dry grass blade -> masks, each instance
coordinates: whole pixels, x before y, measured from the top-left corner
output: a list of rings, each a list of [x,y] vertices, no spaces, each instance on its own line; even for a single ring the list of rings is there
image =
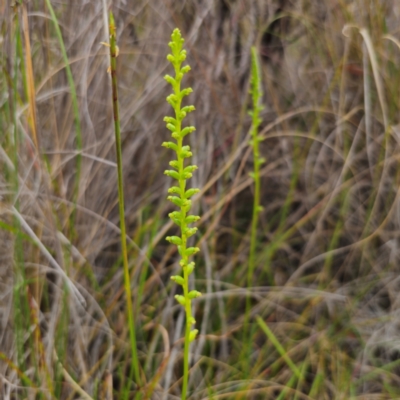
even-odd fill
[[[23,217],[13,205],[11,208],[13,214],[18,220],[22,227],[25,231],[49,262],[65,280],[74,296],[79,303],[82,307],[86,307],[86,303],[85,299],[65,272],[57,262],[46,248],[38,237]]]
[[[26,75],[28,91],[29,107],[29,112],[30,114],[28,119],[30,123],[33,139],[37,152],[40,152],[39,142],[38,133],[37,135],[36,106],[35,83],[34,70],[33,72],[31,49],[30,40],[28,19],[27,8],[26,4],[23,3],[21,7],[22,9],[23,25],[23,29],[25,44],[26,70]]]

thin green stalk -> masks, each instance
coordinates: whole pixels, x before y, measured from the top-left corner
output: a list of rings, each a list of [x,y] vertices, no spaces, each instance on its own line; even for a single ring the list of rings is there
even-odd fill
[[[13,369],[19,374],[22,379],[23,385],[27,387],[37,387],[36,383],[39,381],[39,365],[35,349],[34,339],[34,335],[30,335],[26,338],[26,332],[30,331],[32,321],[30,317],[32,316],[28,295],[29,291],[28,286],[28,281],[25,274],[26,270],[24,263],[24,246],[23,239],[26,239],[22,232],[19,221],[14,215],[12,225],[8,225],[9,220],[1,221],[1,228],[15,235],[14,257],[15,277],[13,284],[13,321],[15,328],[17,365],[7,358],[7,354],[1,354],[1,358]],[[10,183],[15,197],[12,201],[16,210],[20,208],[18,195],[19,191],[19,182],[18,173],[19,169],[18,156],[18,152],[20,140],[20,133],[18,127],[17,105],[19,100],[18,93],[18,78],[22,76],[22,86],[24,95],[28,98],[27,91],[26,69],[20,29],[20,14],[17,12],[14,25],[15,53],[13,71],[10,75],[9,94],[10,120],[13,126],[12,133],[9,140],[10,149],[9,153],[13,163],[13,167],[6,167],[5,176],[10,179]],[[34,366],[34,374],[33,381],[31,380],[20,371],[26,370],[32,363]],[[28,359],[26,356],[26,352],[29,347],[31,354]],[[28,394],[22,389],[20,394],[24,397]],[[42,392],[38,394],[42,397]]]
[[[121,138],[117,83],[116,66],[116,60],[118,52],[118,48],[116,42],[116,31],[114,18],[112,13],[110,11],[109,21],[110,41],[111,72],[114,121],[117,161],[119,208],[120,220],[121,240],[124,274],[124,281],[128,319],[129,330],[132,360],[132,367],[135,380],[140,388],[141,383],[137,350],[137,345],[133,311],[132,298],[130,283],[130,279],[126,238],[126,231],[124,209],[123,175],[122,168],[122,161]]]
[[[50,0],[46,0],[46,4],[49,10],[55,29],[66,70],[67,78],[71,93],[72,104],[74,117],[76,140],[77,153],[76,160],[76,169],[74,191],[73,197],[74,209],[71,216],[71,226],[73,231],[77,199],[79,195],[79,185],[81,169],[81,164],[82,158],[81,154],[82,148],[82,136],[80,122],[79,108],[76,90],[74,81],[62,35],[54,10],[51,4]]]
[[[136,300],[136,307],[139,308],[142,301],[144,290],[145,284],[148,277],[149,261],[151,258],[154,249],[153,248],[152,243],[158,229],[159,229],[159,225],[158,221],[162,221],[161,220],[158,210],[154,216],[154,221],[151,225],[150,230],[150,236],[148,240],[148,246],[143,262],[139,265],[140,269],[140,276]],[[149,229],[148,226],[140,226],[137,238],[135,242],[140,244],[143,240],[143,233]],[[146,211],[144,211],[144,220],[148,216]],[[141,215],[141,219],[143,218]]]
[[[173,108],[176,116],[163,118],[177,143],[165,141],[162,145],[175,151],[177,159],[169,163],[173,170],[166,170],[165,174],[178,181],[178,186],[171,187],[168,191],[171,195],[167,198],[181,210],[168,214],[172,221],[180,227],[181,236],[170,236],[165,239],[171,243],[177,245],[179,253],[181,257],[180,264],[183,270],[183,277],[179,275],[170,278],[183,287],[183,295],[175,295],[176,300],[184,307],[186,315],[184,355],[184,371],[181,400],[185,400],[187,395],[189,368],[189,350],[190,344],[196,337],[198,330],[190,328],[196,322],[191,312],[191,300],[202,295],[196,290],[189,291],[189,276],[194,270],[195,262],[189,262],[189,258],[200,250],[196,247],[187,247],[187,240],[196,233],[197,228],[190,228],[189,224],[198,221],[200,217],[188,214],[191,207],[191,197],[200,191],[197,189],[186,189],[186,180],[192,177],[192,172],[196,170],[198,166],[192,165],[185,166],[185,159],[192,156],[189,146],[183,144],[184,137],[196,129],[192,126],[182,128],[182,121],[188,113],[194,110],[194,106],[181,107],[182,98],[193,92],[191,88],[181,89],[180,85],[183,77],[191,68],[187,65],[181,68],[181,64],[186,58],[186,50],[182,49],[184,41],[179,30],[175,29],[171,36],[170,48],[172,53],[166,57],[173,64],[175,72],[175,78],[166,74],[165,79],[172,86],[174,93],[167,97],[167,101]]]
[[[23,336],[26,331],[24,315],[28,315],[29,311],[25,288],[25,273],[24,260],[22,256],[23,252],[23,243],[20,235],[18,234],[21,230],[19,222],[14,215],[14,227],[17,233],[14,254],[15,264],[17,273],[14,288],[14,321],[16,328],[16,341],[18,366],[22,371],[25,367],[24,352],[24,341]],[[13,180],[13,188],[15,195],[19,192],[18,170],[19,170],[18,158],[19,140],[19,135],[16,109],[17,111],[18,65],[18,55],[21,62],[21,68],[24,67],[22,52],[22,45],[21,40],[19,18],[16,18],[15,33],[15,57],[13,83],[13,96],[10,96],[13,102],[12,107],[13,113],[12,118],[14,127],[13,134],[13,159],[14,169],[12,178]],[[19,198],[15,197],[15,207],[19,209]],[[22,76],[24,80],[25,75],[22,70]]]
[[[290,392],[296,383],[297,382],[297,378],[296,375],[292,375],[290,379],[285,388],[281,391],[280,395],[275,399],[278,400],[284,400],[289,398],[290,394]]]
[[[302,375],[300,371],[290,358],[286,351],[280,343],[276,337],[265,322],[263,320],[260,316],[257,316],[256,319],[257,322],[260,327],[274,346],[294,374],[298,379],[302,379]]]

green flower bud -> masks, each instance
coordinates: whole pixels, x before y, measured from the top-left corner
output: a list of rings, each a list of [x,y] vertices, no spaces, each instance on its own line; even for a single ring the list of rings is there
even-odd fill
[[[172,221],[179,226],[181,225],[181,213],[177,211],[176,211],[169,213],[169,216]]]
[[[162,145],[164,147],[169,148],[175,151],[178,151],[178,148],[176,144],[172,142],[163,142]]]
[[[185,218],[186,225],[187,224],[193,223],[196,222],[201,218],[199,216],[191,215],[190,215]]]
[[[191,200],[183,200],[182,207],[186,208],[187,210],[191,208],[192,203]]]
[[[193,189],[189,189],[185,192],[184,197],[187,199],[200,192],[200,190],[196,188],[191,188]]]
[[[177,28],[175,28],[171,36],[172,39],[174,43],[179,43],[183,44],[183,40],[184,41],[182,37],[179,29]]]
[[[197,247],[190,247],[185,250],[184,255],[188,257],[195,254],[199,251],[201,250]]]
[[[177,211],[173,211],[175,212],[172,212],[169,214],[170,218],[180,219],[181,217],[181,212]]]
[[[176,171],[171,170],[167,170],[163,172],[165,173],[164,174],[173,178],[174,179],[179,180],[180,178],[180,176],[178,172]]]
[[[171,278],[169,278],[178,284],[181,284],[179,285],[184,286],[185,282],[183,277],[177,275],[175,276],[171,276]]]
[[[188,158],[192,156],[192,152],[188,151],[181,151],[180,156],[182,158]]]
[[[164,121],[168,123],[170,123],[174,125],[176,125],[177,122],[175,118],[171,117],[167,117],[169,116],[165,117],[164,116]]]
[[[185,127],[181,132],[181,136],[184,137],[188,134],[196,130],[194,126],[188,126],[190,127]]]
[[[176,169],[179,169],[179,164],[177,160],[172,160],[174,161],[170,161],[169,164],[170,166]]]
[[[189,342],[190,342],[194,341],[198,333],[198,331],[199,330],[195,329],[194,330],[190,332],[189,337]]]
[[[187,270],[188,275],[189,275],[193,272],[195,267],[195,263],[194,262],[190,262],[187,266],[186,268]]]
[[[192,152],[190,150],[190,146],[183,146],[179,155],[182,158],[188,158],[192,156]]]
[[[180,93],[180,97],[182,98],[189,95],[189,94],[193,92],[192,88],[184,88],[186,89],[182,89]]]
[[[188,106],[183,107],[181,111],[186,112],[184,113],[189,113],[195,110],[195,107],[192,105]]]
[[[177,131],[176,130],[176,129],[175,125],[174,125],[170,123],[169,122],[166,126],[166,128],[173,132]]]
[[[182,243],[182,239],[177,236],[168,236],[167,238],[166,236],[166,240],[172,244],[179,245],[183,244]]]
[[[168,193],[173,194],[179,194],[181,193],[181,189],[179,188],[180,187],[174,186],[168,189]]]
[[[186,300],[184,296],[180,295],[176,295],[174,296],[177,301],[183,306],[187,305],[186,304]]]
[[[195,165],[190,165],[186,167],[185,167],[183,171],[184,173],[187,172],[193,172],[199,168]]]
[[[169,196],[166,198],[177,206],[179,207],[183,207],[183,205],[185,201],[185,200],[182,199],[176,196]]]
[[[164,78],[166,81],[172,85],[176,84],[176,80],[172,77],[169,75],[165,75]],[[168,57],[167,58],[168,60]]]
[[[175,131],[175,133],[174,131],[171,135],[174,139],[179,140],[177,139],[181,138],[181,133],[179,133]]]
[[[176,103],[177,99],[176,95],[172,94],[170,95],[166,98],[166,100],[167,102],[173,106],[171,107],[174,107]]]
[[[199,292],[195,290],[193,290],[188,293],[188,298],[190,299],[194,299],[202,296],[203,295]]]
[[[195,228],[186,228],[186,230],[184,232],[187,238],[191,237],[192,236],[197,232],[198,228],[194,227]]]
[[[180,220],[172,219],[171,217],[171,219],[173,222],[174,223],[178,226],[180,227],[181,225],[181,221]]]

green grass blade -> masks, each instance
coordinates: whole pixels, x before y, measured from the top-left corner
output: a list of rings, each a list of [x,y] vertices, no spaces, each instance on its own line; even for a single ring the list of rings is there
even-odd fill
[[[257,322],[260,327],[274,346],[285,361],[294,374],[296,375],[298,379],[301,379],[302,375],[300,371],[290,358],[285,350],[276,337],[267,325],[260,316],[257,316],[256,319]]]
[[[137,349],[137,344],[134,317],[129,269],[127,248],[124,203],[123,176],[120,123],[118,97],[116,59],[118,50],[116,42],[116,29],[113,15],[110,11],[109,29],[110,31],[110,47],[111,67],[112,87],[113,109],[114,117],[115,139],[117,159],[118,183],[119,208],[121,235],[121,243],[123,260],[124,278],[124,283],[126,298],[127,313],[129,329],[131,350],[132,362],[132,369],[135,381],[140,388],[141,381]]]
[[[76,204],[79,196],[79,188],[81,169],[81,164],[82,158],[81,154],[82,148],[82,137],[80,119],[79,108],[75,84],[65,46],[63,38],[57,18],[57,17],[51,4],[50,0],[45,0],[51,16],[60,47],[66,70],[67,78],[71,93],[71,97],[74,117],[77,153],[76,158],[76,174],[74,186],[73,202]],[[74,228],[75,212],[76,210],[74,209],[71,216],[71,227]]]

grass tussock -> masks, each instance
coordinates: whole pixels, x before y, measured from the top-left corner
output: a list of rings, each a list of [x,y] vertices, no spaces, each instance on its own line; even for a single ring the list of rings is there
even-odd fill
[[[197,108],[186,120],[198,130],[188,137],[196,170],[190,184],[202,190],[192,200],[192,214],[202,215],[190,244],[201,249],[188,283],[204,294],[193,302],[192,312],[199,333],[190,346],[189,399],[394,399],[400,396],[399,312],[400,268],[399,238],[400,70],[400,7],[397,1],[272,0],[260,1],[118,1],[113,3],[119,50],[117,67],[128,262],[135,322],[139,371],[133,376],[121,242],[114,131],[108,49],[99,43],[108,41],[108,1],[62,2],[43,0],[31,2],[7,1],[0,3],[0,173],[0,397],[6,399],[176,399],[181,397],[185,311],[173,298],[182,291],[169,277],[180,273],[176,246],[164,240],[178,231],[168,216],[175,208],[165,199],[171,182],[164,175],[171,153],[160,145],[170,137],[162,119],[172,111],[165,100],[171,90],[163,79],[169,68],[167,43],[174,27],[181,29],[191,70],[184,83],[194,89],[189,101]],[[257,49],[262,90],[258,153],[267,161],[258,168],[260,204],[262,208],[253,224],[254,179],[248,174],[254,171],[249,94],[252,45]]]

